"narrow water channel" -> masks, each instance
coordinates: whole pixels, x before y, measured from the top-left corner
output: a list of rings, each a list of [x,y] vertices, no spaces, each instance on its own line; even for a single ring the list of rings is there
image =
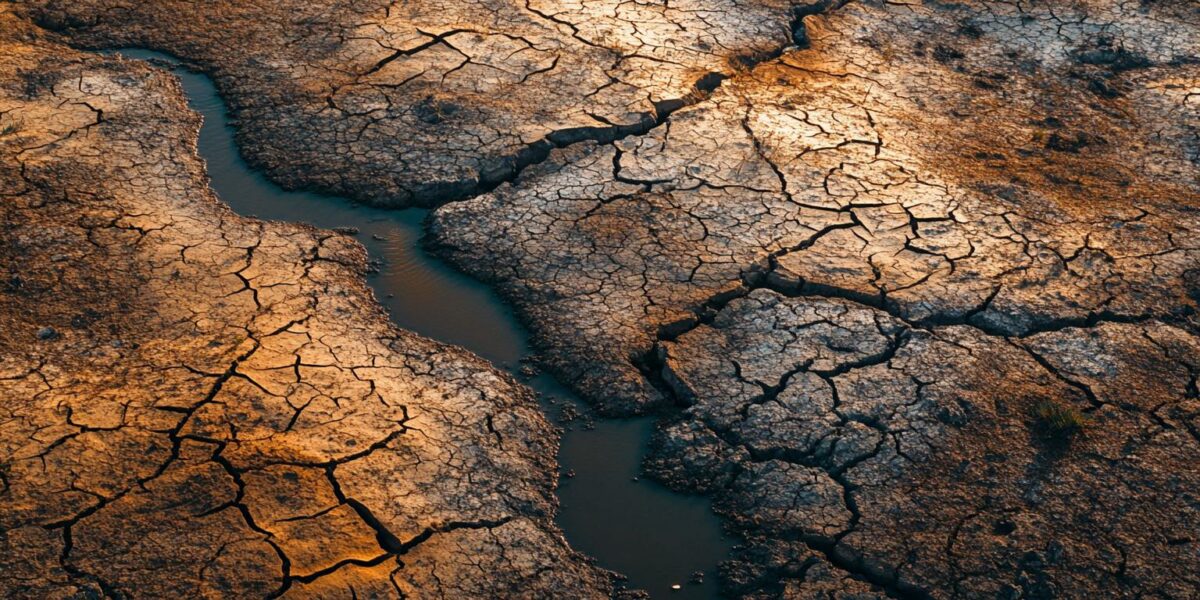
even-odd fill
[[[208,77],[179,67],[172,69],[180,77],[191,107],[205,117],[199,138],[199,154],[206,160],[212,187],[239,214],[280,221],[304,222],[323,228],[348,227],[358,229],[356,236],[381,267],[368,281],[399,327],[466,348],[514,373],[528,352],[527,334],[507,306],[486,286],[444,265],[421,250],[422,223],[427,211],[414,209],[400,211],[375,209],[316,194],[284,191],[247,167],[236,147],[223,102]],[[560,471],[575,476],[560,478],[558,523],[574,548],[596,558],[598,565],[628,576],[627,587],[647,590],[653,598],[716,599],[716,565],[728,555],[732,541],[723,537],[719,521],[705,498],[674,493],[651,481],[636,479],[653,427],[652,417],[620,420],[584,419],[566,425],[559,455]],[[585,415],[588,408],[544,373],[526,382],[538,392],[551,416],[568,405]],[[122,56],[176,63],[170,56],[143,50],[121,50]],[[695,571],[705,572],[704,583],[688,583]]]

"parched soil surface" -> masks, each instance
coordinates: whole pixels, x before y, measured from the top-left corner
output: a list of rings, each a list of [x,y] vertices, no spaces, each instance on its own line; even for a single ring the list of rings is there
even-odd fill
[[[606,140],[653,127],[666,115],[741,67],[777,52],[791,41],[796,11],[787,0],[696,0],[644,3],[618,1],[492,0],[473,2],[362,0],[244,2],[240,0],[207,1],[201,10],[192,1],[43,0],[18,3],[39,25],[69,34],[72,44],[149,47],[174,54],[209,71],[230,104],[246,157],[286,187],[313,187],[381,206],[430,205],[480,192],[514,176],[524,166],[543,159],[551,148],[586,139]]]
[[[1085,598],[1200,597],[1200,4],[1185,0],[1000,2],[746,2],[216,3],[198,12],[191,3],[29,0],[14,5],[23,23],[7,45],[23,58],[4,67],[5,229],[14,269],[4,301],[6,385],[18,386],[0,441],[18,440],[4,479],[29,585],[100,585],[87,561],[133,561],[119,585],[163,586],[152,547],[184,548],[172,511],[240,522],[246,534],[196,535],[193,579],[301,591],[305,575],[343,563],[342,574],[452,596],[565,589],[604,594],[608,581],[567,549],[548,526],[552,435],[520,388],[463,353],[390,329],[357,280],[361,251],[336,235],[236,218],[210,199],[190,147],[193,127],[167,77],[125,62],[83,57],[41,38],[103,48],[136,45],[168,51],[211,73],[232,105],[247,156],[282,184],[329,190],[383,205],[444,203],[430,219],[431,248],[508,297],[533,331],[543,362],[601,409],[617,415],[657,410],[664,418],[646,468],[676,488],[709,494],[743,544],[721,573],[727,594],[738,597]],[[360,555],[293,559],[271,523],[317,514],[362,525],[378,544]],[[296,490],[330,482],[332,501],[293,512],[255,508],[251,473],[280,468],[298,469]],[[155,486],[189,465],[205,465],[232,492],[202,508],[153,503]],[[137,532],[138,552],[83,543],[88,521],[134,514],[157,523]],[[514,561],[499,579],[474,576],[478,560]],[[359,365],[383,363],[407,374],[373,380]],[[383,386],[404,386],[405,411],[384,400]],[[80,65],[93,65],[113,83],[86,85]],[[136,452],[142,429],[165,447]],[[347,397],[369,405],[343,417]],[[132,440],[86,446],[95,435]]]
[[[647,135],[566,148],[509,187],[437,210],[432,226],[440,252],[495,285],[523,309],[553,367],[614,413],[670,406],[649,467],[677,487],[714,494],[718,510],[748,542],[726,573],[731,593],[765,597],[886,592],[899,596],[992,598],[1138,596],[1152,590],[1180,599],[1196,595],[1200,438],[1196,304],[1200,296],[1199,11],[1194,4],[1053,3],[1035,6],[898,5],[857,2],[806,20],[809,44],[726,82],[707,101],[679,111]],[[832,586],[830,572],[851,576]]]
[[[391,597],[610,597],[611,579],[568,548],[553,524],[556,432],[542,417],[530,391],[475,356],[394,328],[364,284],[365,253],[351,238],[306,227],[238,217],[214,198],[194,147],[199,124],[173,76],[138,62],[87,55],[48,41],[0,7],[0,192],[3,223],[0,266],[0,595],[6,598]]]

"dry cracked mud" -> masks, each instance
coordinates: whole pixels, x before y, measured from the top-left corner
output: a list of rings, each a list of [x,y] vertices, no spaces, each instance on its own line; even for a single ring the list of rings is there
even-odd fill
[[[609,594],[610,581],[567,548],[550,525],[554,436],[521,388],[465,353],[391,329],[358,280],[362,251],[337,235],[237,218],[211,199],[189,145],[194,126],[166,77],[115,59],[85,58],[47,39],[91,47],[143,46],[167,51],[211,73],[230,102],[246,156],[283,185],[320,189],[383,205],[443,204],[428,222],[433,249],[495,287],[521,311],[550,369],[602,409],[613,414],[658,411],[664,418],[646,469],[678,489],[708,494],[742,544],[721,572],[726,593],[739,597],[1083,598],[1200,596],[1200,242],[1200,6],[1188,0],[999,2],[445,2],[215,3],[199,12],[190,3],[32,0],[15,3],[6,49],[22,57],[4,76],[8,261],[21,265],[4,297],[6,379],[7,449],[5,535],[28,586],[159,590],[162,548],[173,547],[171,585],[250,593],[332,593],[326,586],[381,585],[415,596]],[[317,528],[360,532],[333,546],[311,543]],[[137,538],[129,549],[97,541],[127,530]],[[193,505],[170,502],[185,490],[207,490]],[[84,64],[103,82],[84,85]],[[195,534],[165,534],[194,521]]]
[[[259,3],[228,0],[208,3],[199,12],[186,0],[129,3],[116,0],[51,0],[18,3],[42,26],[68,33],[75,44],[147,47],[169,52],[208,71],[231,106],[246,157],[284,186],[316,188],[382,206],[429,205],[478,192],[510,178],[527,164],[541,160],[552,147],[586,139],[606,140],[653,127],[662,117],[741,67],[776,52],[791,41],[796,8],[787,0],[736,0],[661,2],[511,0],[394,2],[390,0],[311,2],[304,0]]]
[[[1200,6],[1188,3],[1125,3],[1094,1],[1029,4],[852,3],[806,19],[808,43],[725,83],[705,101],[672,114],[662,127],[608,144],[573,145],[495,192],[438,209],[432,227],[438,248],[463,268],[496,285],[523,310],[553,368],[613,413],[672,407],[648,466],[677,487],[711,494],[745,544],[725,573],[729,592],[749,596],[873,595],[1018,598],[1158,593],[1178,599],[1197,595],[1198,472],[1197,318],[1200,216]],[[1087,423],[1080,437],[1039,423],[1055,412]]]
[[[527,389],[467,352],[395,329],[361,278],[367,257],[356,241],[328,231],[238,217],[214,198],[194,146],[200,118],[188,109],[174,76],[134,61],[83,54],[49,41],[0,6],[0,193],[3,197],[3,289],[0,306],[0,596],[32,598],[101,597],[543,597],[556,594],[609,598],[611,578],[569,548],[553,524],[556,435]]]

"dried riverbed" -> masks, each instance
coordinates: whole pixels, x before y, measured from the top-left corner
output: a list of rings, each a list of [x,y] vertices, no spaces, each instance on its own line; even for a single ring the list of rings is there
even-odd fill
[[[670,560],[727,553],[702,501],[632,481],[652,423],[575,420],[560,452],[544,414],[586,412],[562,396],[541,407],[523,384],[526,335],[487,290],[423,257],[419,245],[485,283],[515,311],[542,366],[602,413],[661,417],[649,446],[648,474],[675,489],[705,494],[737,542],[720,568],[722,593],[741,598],[1197,597],[1200,401],[1200,6],[1186,0],[929,3],[864,0],[642,2],[444,1],[244,2],[22,0],[0,6],[0,159],[8,270],[0,324],[20,335],[0,342],[4,406],[0,520],[24,590],[139,593],[394,594],[425,597],[610,596],[613,583],[571,544],[658,592],[693,568]],[[319,190],[380,207],[437,206],[432,213],[372,213],[337,200],[279,193],[242,166],[225,127],[209,167],[227,169],[230,201],[247,190],[273,197],[238,210],[283,220],[263,222],[231,213],[211,192],[193,147],[197,121],[165,71],[67,48],[157,48],[199,68],[216,82],[249,165],[290,189]],[[557,514],[555,453],[577,476],[563,481]],[[405,330],[468,346],[493,362]],[[373,295],[359,275],[375,270]]]
[[[641,478],[641,462],[648,449],[655,417],[615,420],[592,417],[590,409],[548,375],[529,368],[527,335],[510,310],[484,284],[444,266],[419,248],[426,211],[421,209],[391,210],[373,208],[311,193],[284,191],[249,168],[240,156],[220,97],[206,76],[176,67],[191,107],[204,117],[197,148],[205,160],[214,191],[237,212],[266,219],[310,224],[351,234],[367,248],[374,272],[367,279],[396,325],[427,337],[466,348],[519,376],[538,392],[545,409],[565,427],[559,453],[560,470],[564,475],[558,490],[560,505],[557,520],[573,547],[597,559],[597,564],[628,577],[628,587],[649,590],[654,597],[669,592],[674,584],[682,585],[671,597],[708,598],[716,596],[716,565],[728,557],[731,540],[725,538],[706,498],[669,491],[654,481]],[[171,64],[170,57],[149,51],[124,50],[124,56]],[[701,582],[691,582],[696,571],[706,573]]]

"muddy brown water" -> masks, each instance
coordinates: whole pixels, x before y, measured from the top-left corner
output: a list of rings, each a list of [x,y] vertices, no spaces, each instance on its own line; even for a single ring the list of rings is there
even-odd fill
[[[486,285],[456,271],[423,251],[420,245],[425,209],[382,210],[312,193],[284,191],[247,166],[237,149],[224,104],[209,77],[183,68],[170,56],[146,50],[121,50],[123,56],[174,65],[192,108],[204,116],[198,144],[216,193],[239,214],[273,220],[309,223],[322,228],[349,227],[359,230],[356,236],[381,268],[367,280],[397,325],[425,336],[464,347],[514,373],[529,352],[528,335],[509,308]],[[588,418],[565,424],[559,455],[561,473],[574,472],[574,477],[563,477],[557,490],[560,506],[557,522],[574,548],[596,558],[597,564],[628,577],[627,587],[647,590],[653,598],[705,599],[718,597],[715,566],[728,556],[733,541],[723,536],[719,521],[706,498],[675,493],[647,479],[636,480],[654,425],[652,417],[614,420]],[[544,373],[526,382],[540,395],[549,415],[558,414],[565,405],[587,415],[587,406]],[[706,573],[703,584],[688,583],[696,570]]]

